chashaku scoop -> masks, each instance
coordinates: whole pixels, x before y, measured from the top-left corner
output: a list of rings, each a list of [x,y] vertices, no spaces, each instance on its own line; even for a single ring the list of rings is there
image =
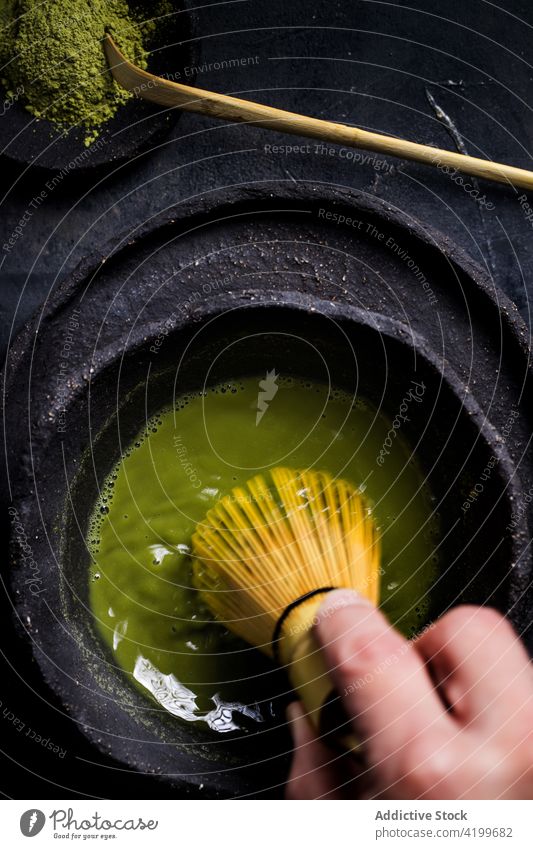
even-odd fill
[[[142,99],[168,107],[175,107],[188,111],[200,113],[222,120],[245,123],[286,133],[374,151],[442,168],[450,168],[473,176],[528,189],[533,189],[533,172],[512,166],[459,153],[364,130],[354,127],[290,112],[254,102],[177,83],[145,71],[126,59],[109,34],[104,39],[104,46],[111,71],[116,81],[126,89]]]

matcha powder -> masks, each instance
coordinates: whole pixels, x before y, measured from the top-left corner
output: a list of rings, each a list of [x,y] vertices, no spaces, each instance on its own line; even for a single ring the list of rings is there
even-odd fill
[[[152,23],[144,24],[136,19],[125,0],[17,0],[0,0],[0,57],[2,81],[9,97],[21,92],[26,107],[36,118],[45,118],[63,130],[80,125],[85,131],[85,141],[88,146],[98,135],[99,129],[131,95],[115,83],[108,68],[102,42],[105,32],[110,33],[126,57],[142,67],[146,67],[147,54],[142,39],[154,29]]]

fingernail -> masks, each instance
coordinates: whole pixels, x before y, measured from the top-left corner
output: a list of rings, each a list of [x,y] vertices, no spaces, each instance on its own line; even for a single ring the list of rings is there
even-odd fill
[[[340,589],[329,592],[324,600],[319,607],[316,614],[317,624],[325,620],[337,610],[347,607],[355,606],[359,606],[373,607],[372,603],[364,596],[351,589]]]

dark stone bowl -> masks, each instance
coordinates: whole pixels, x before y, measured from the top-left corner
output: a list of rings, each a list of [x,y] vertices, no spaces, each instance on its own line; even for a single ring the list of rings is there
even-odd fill
[[[116,757],[142,769],[167,774],[186,783],[203,784],[208,795],[265,792],[282,782],[288,744],[286,736],[275,726],[248,737],[222,739],[194,726],[182,725],[147,701],[116,667],[97,634],[88,603],[88,555],[85,540],[89,519],[102,481],[149,416],[171,403],[175,395],[238,376],[263,374],[270,369],[331,383],[367,398],[393,420],[410,388],[417,386],[422,401],[411,404],[403,433],[418,454],[440,512],[442,533],[441,571],[433,593],[433,615],[464,601],[493,604],[505,611],[513,606],[516,573],[520,553],[521,527],[511,530],[513,500],[520,497],[516,472],[505,448],[459,380],[405,326],[379,315],[300,296],[272,299],[266,292],[260,305],[243,304],[237,299],[206,307],[200,323],[179,322],[165,338],[152,337],[92,374],[90,392],[72,394],[66,404],[67,427],[61,443],[51,435],[44,462],[50,487],[55,490],[62,475],[61,454],[79,455],[79,466],[53,526],[58,556],[39,559],[44,594],[26,593],[24,608],[40,632],[41,663],[46,679],[84,723],[91,738],[101,742],[101,727],[106,728],[106,747]],[[462,508],[485,467],[493,470],[479,495],[464,513]],[[157,366],[151,349],[157,346]]]
[[[331,383],[366,397],[393,420],[413,382],[424,387],[422,403],[411,404],[401,432],[416,452],[436,500],[442,529],[441,570],[432,595],[433,617],[461,601],[495,605],[508,615],[522,634],[530,621],[526,591],[531,578],[526,512],[517,510],[529,481],[527,465],[518,470],[515,456],[521,457],[521,419],[505,433],[494,425],[484,406],[491,392],[471,389],[438,347],[444,333],[429,339],[413,328],[424,302],[403,261],[400,266],[406,322],[306,289],[310,265],[323,268],[324,245],[302,237],[306,266],[304,283],[282,269],[282,287],[272,278],[273,253],[286,244],[245,238],[228,265],[218,228],[209,235],[202,274],[204,297],[176,296],[174,274],[193,275],[200,262],[196,242],[188,243],[177,223],[182,213],[185,233],[209,234],[209,220],[220,226],[221,206],[204,218],[177,209],[169,223],[103,265],[90,265],[68,282],[10,350],[6,394],[6,454],[14,517],[25,533],[13,532],[11,578],[18,621],[30,640],[44,678],[95,745],[126,766],[161,777],[181,794],[214,796],[278,795],[286,774],[290,742],[284,728],[275,722],[254,735],[214,736],[194,725],[182,725],[136,690],[99,639],[88,605],[88,554],[85,543],[88,519],[103,480],[147,418],[179,394],[240,375],[263,374],[269,369]],[[234,240],[238,209],[248,229],[252,202],[261,226],[272,227],[271,208],[278,212],[284,199],[226,198],[227,226]],[[378,223],[399,238],[399,222],[373,203],[334,192],[327,202]],[[471,284],[477,298],[491,297],[471,282],[454,258],[454,280],[461,274],[463,297]],[[270,271],[255,288],[246,264],[257,261]],[[457,317],[441,295],[439,321]],[[63,353],[74,315],[77,322],[70,354]],[[229,277],[234,267],[246,271],[244,286]],[[285,201],[294,215],[301,199],[296,192]],[[157,251],[178,250],[174,261],[165,253],[159,270]],[[369,291],[367,277],[358,297],[359,305]],[[346,263],[346,253],[335,252],[334,262]],[[300,244],[295,238],[291,254],[298,260]],[[505,343],[518,363],[516,343]],[[436,281],[448,282],[435,263]],[[129,271],[126,257],[139,250]],[[346,236],[337,226],[331,239]],[[227,286],[215,285],[224,272]]]

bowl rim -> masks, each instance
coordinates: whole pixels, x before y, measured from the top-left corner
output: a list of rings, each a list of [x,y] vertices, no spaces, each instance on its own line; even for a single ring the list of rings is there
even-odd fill
[[[421,336],[397,320],[359,308],[324,300],[319,297],[299,292],[266,291],[262,301],[249,301],[244,297],[232,300],[230,309],[240,312],[280,310],[307,316],[312,305],[318,314],[352,326],[364,326],[372,331],[415,349],[416,354],[428,362],[465,409],[465,413],[473,420],[478,434],[497,457],[502,473],[511,488],[505,495],[519,498],[521,490],[515,467],[505,445],[497,440],[498,431],[487,419],[475,399],[465,391],[464,385],[449,365],[440,359]],[[99,747],[103,747],[101,737],[106,737],[105,750],[118,760],[134,768],[139,768],[139,758],[129,752],[124,753],[123,741],[107,727],[104,731],[92,722],[97,718],[98,710],[97,704],[80,706],[68,676],[57,676],[48,657],[36,652],[40,668],[46,681],[76,716],[82,715],[85,734]],[[205,782],[208,792],[215,792],[220,786],[209,784],[211,772],[220,777],[220,763],[215,760],[198,760],[185,752],[179,756],[175,755],[175,763],[204,765],[201,772],[183,778],[183,787]],[[216,295],[206,306],[201,324],[228,311],[227,297]],[[518,553],[521,536],[527,526],[525,516],[521,518],[524,527],[511,534],[513,557]],[[22,618],[29,611],[28,600],[35,604],[28,591],[19,597],[17,611]],[[193,325],[192,317],[181,316],[172,332],[179,333]],[[118,687],[129,692],[130,686],[117,668],[112,674],[112,678],[119,681]],[[153,335],[157,335],[157,327],[145,328],[142,346],[149,346]],[[519,575],[528,577],[531,567],[525,559],[519,559]],[[97,379],[110,365],[110,361],[104,360],[99,365],[93,378]],[[137,726],[146,730],[142,717],[138,716],[133,720]],[[92,671],[86,669],[79,675],[94,680]],[[18,570],[16,565],[13,574],[13,587],[21,588],[16,582]],[[69,498],[76,485],[74,480],[64,498]],[[54,638],[48,635],[44,642],[48,647],[53,644]],[[222,770],[231,776],[232,771],[240,767],[229,767]],[[16,544],[11,549],[11,557],[16,560]],[[167,741],[161,740],[161,746],[175,748]],[[147,738],[141,745],[141,749],[152,744]],[[79,645],[71,654],[80,653]],[[50,438],[58,438],[54,429]],[[126,710],[121,704],[118,714]],[[115,350],[115,359],[122,355]],[[151,759],[144,757],[144,766]],[[76,403],[73,395],[69,403]],[[97,684],[103,689],[102,680]],[[201,326],[196,320],[194,326]]]

